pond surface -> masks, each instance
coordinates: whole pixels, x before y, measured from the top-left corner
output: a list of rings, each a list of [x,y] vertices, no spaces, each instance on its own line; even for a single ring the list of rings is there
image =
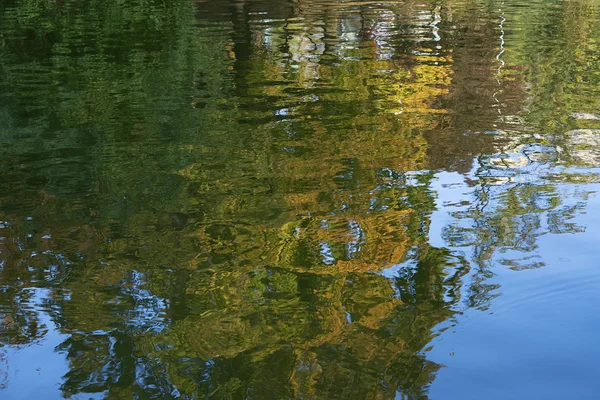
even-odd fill
[[[597,399],[599,394],[600,210],[600,2],[593,0],[406,0],[200,0],[3,0],[0,4],[0,398],[9,399]]]

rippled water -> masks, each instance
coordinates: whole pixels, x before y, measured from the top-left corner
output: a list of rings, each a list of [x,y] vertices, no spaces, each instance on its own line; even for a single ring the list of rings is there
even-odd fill
[[[281,0],[72,0],[50,1],[6,0],[0,3],[0,398],[5,399],[511,399],[598,398],[600,271],[597,267],[600,251],[600,3],[594,0],[550,1],[504,0],[387,1]]]

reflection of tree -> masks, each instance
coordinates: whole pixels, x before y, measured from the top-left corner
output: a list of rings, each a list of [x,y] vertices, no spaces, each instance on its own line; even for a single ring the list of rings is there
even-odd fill
[[[455,303],[456,280],[465,272],[463,262],[442,251],[434,249],[425,250],[413,271],[407,271],[394,283],[379,275],[358,272],[330,274],[300,273],[271,268],[256,270],[248,274],[233,272],[214,282],[215,290],[193,294],[200,302],[210,297],[212,305],[206,304],[203,314],[186,318],[172,326],[172,351],[168,351],[172,374],[191,377],[202,372],[188,369],[191,359],[212,360],[205,388],[191,387],[202,392],[235,389],[236,397],[248,392],[275,393],[286,398],[318,393],[320,397],[338,396],[347,397],[380,395],[389,398],[397,390],[414,395],[423,395],[421,391],[432,379],[437,367],[418,354],[420,350],[431,338],[431,328],[452,315],[451,305]],[[454,267],[457,273],[445,278],[446,272]],[[291,377],[293,386],[289,387],[287,381]],[[285,369],[275,373],[272,368]],[[232,287],[246,289],[233,291]]]
[[[570,118],[570,113],[595,112],[600,108],[599,98],[595,94],[599,79],[594,64],[590,59],[595,59],[598,48],[596,35],[598,31],[597,5],[590,1],[582,0],[561,4],[558,12],[548,8],[533,8],[517,16],[521,19],[527,20],[533,17],[533,12],[539,24],[520,24],[523,28],[512,41],[506,44],[514,49],[510,54],[509,62],[522,65],[527,79],[531,86],[528,110],[525,116],[543,134],[559,134],[576,121]]]
[[[434,173],[412,171],[440,168],[463,171],[480,152],[492,153],[504,139],[483,134],[493,122],[502,125],[495,108],[495,29],[492,22],[477,26],[487,14],[483,5],[473,15],[455,13],[452,29],[449,6],[419,2],[385,5],[358,2],[344,9],[333,3],[302,1],[284,7],[281,2],[202,2],[197,8],[186,0],[163,3],[68,1],[40,4],[17,0],[2,5],[0,65],[5,74],[0,78],[0,140],[2,144],[1,222],[4,290],[0,291],[1,342],[22,345],[44,336],[35,315],[26,309],[28,288],[41,286],[53,289],[45,301],[56,324],[69,337],[57,350],[65,353],[72,367],[62,386],[66,395],[101,391],[112,397],[337,398],[424,398],[439,366],[427,360],[422,352],[440,324],[453,318],[469,267],[466,257],[428,243],[430,216],[435,208]],[[512,179],[526,166],[552,162],[539,158],[529,162],[504,154],[481,156],[472,202],[444,231],[450,246],[472,248],[480,271],[468,289],[472,304],[484,305],[494,293],[485,280],[504,251],[533,252],[536,238],[547,232],[577,232],[567,219],[582,205],[569,206],[554,183],[524,184]],[[523,86],[512,84],[504,95],[521,104]],[[536,262],[506,257],[500,260],[518,269]]]
[[[287,37],[287,51],[296,53],[286,61],[275,42],[267,46],[245,38],[263,35],[250,22],[214,40],[207,27],[194,27],[193,15],[180,1],[152,9],[91,3],[86,13],[72,12],[78,5],[68,2],[27,13],[16,7],[17,18],[5,12],[4,30],[17,37],[32,28],[25,50],[14,40],[1,52],[6,84],[5,111],[16,121],[28,120],[27,126],[2,126],[3,140],[9,144],[19,135],[29,138],[5,155],[18,166],[30,154],[61,154],[84,168],[76,174],[69,165],[50,165],[35,176],[25,169],[10,172],[28,183],[22,200],[4,196],[8,238],[4,252],[10,265],[2,271],[35,287],[37,281],[62,290],[49,297],[61,330],[70,336],[57,350],[65,353],[72,367],[62,387],[66,394],[102,392],[119,397],[233,396],[330,397],[394,397],[397,390],[415,397],[423,395],[437,368],[419,353],[432,336],[431,328],[451,316],[455,281],[443,275],[455,265],[451,254],[439,255],[424,242],[433,202],[426,173],[412,181],[403,172],[423,168],[426,144],[420,132],[435,125],[437,111],[428,108],[449,82],[448,67],[372,59],[370,50],[339,54],[340,66],[321,64],[316,35]],[[377,273],[408,260],[408,251],[416,251],[424,261],[395,283]],[[14,321],[25,341],[34,338],[31,323]],[[29,81],[34,100],[10,86]],[[19,301],[20,288],[6,291],[4,305]],[[49,80],[27,81],[33,67],[42,70]],[[374,25],[364,43],[382,45]],[[15,304],[6,315],[27,318]],[[63,89],[52,103],[44,100],[53,97],[54,84]],[[77,34],[77,25],[88,29],[87,38]],[[314,72],[327,85],[314,85]],[[22,216],[17,210],[25,205],[32,211]],[[274,40],[284,35],[271,30]]]
[[[581,228],[568,222],[583,205],[580,201],[573,205],[562,204],[561,197],[552,184],[542,184],[538,185],[527,183],[525,184],[507,184],[498,186],[482,185],[475,190],[474,195],[477,201],[471,208],[453,214],[457,221],[456,225],[449,225],[445,232],[446,240],[454,247],[471,247],[474,251],[474,257],[482,268],[487,268],[499,261],[492,258],[508,251],[522,254],[522,263],[505,258],[501,262],[516,269],[544,265],[536,261],[535,250],[537,246],[536,241],[538,237],[547,233],[571,233],[581,231]]]
[[[497,77],[506,83],[493,99],[498,100],[499,114],[496,120],[482,111],[479,118],[490,118],[487,129],[495,128],[496,139],[487,143],[494,145],[479,155],[473,178],[470,204],[459,207],[452,214],[454,221],[444,228],[444,238],[452,248],[468,248],[478,271],[473,278],[470,305],[487,307],[496,287],[485,282],[493,273],[493,268],[501,265],[517,270],[544,266],[544,261],[537,252],[539,238],[549,233],[579,233],[584,229],[572,222],[573,217],[582,210],[589,192],[567,184],[597,181],[593,173],[568,167],[596,167],[598,155],[594,145],[598,140],[593,115],[587,114],[598,110],[597,95],[590,95],[596,75],[587,58],[597,50],[593,36],[596,7],[585,1],[575,1],[552,10],[533,6],[516,12],[509,3],[500,9],[513,17],[505,22],[510,27],[523,27],[504,37],[506,52],[502,52],[503,66]],[[460,89],[483,90],[489,86],[460,84],[460,80],[476,78],[490,79],[488,74],[480,74],[494,61],[489,57],[477,58],[477,52],[469,52],[469,65],[478,69],[468,75],[469,66],[459,65],[464,59],[458,48],[454,53],[454,82],[459,86],[450,90],[451,96],[461,95]],[[480,45],[464,47],[492,54],[495,49]],[[464,106],[481,107],[481,103],[465,96]],[[474,35],[481,36],[484,29],[494,29],[491,23],[480,27]],[[540,22],[534,25],[523,22],[533,17]],[[518,82],[528,81],[527,91]],[[470,16],[465,21],[478,21]],[[465,140],[474,141],[473,134]],[[465,122],[473,124],[472,117]],[[460,144],[463,149],[470,146]]]

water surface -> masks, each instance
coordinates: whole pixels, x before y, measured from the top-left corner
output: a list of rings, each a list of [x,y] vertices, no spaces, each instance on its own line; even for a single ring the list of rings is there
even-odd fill
[[[72,0],[50,1],[4,0],[0,5],[0,398],[15,399],[504,399],[597,398],[600,273],[598,269],[600,225],[600,3],[594,0],[443,0],[372,1],[304,0]]]

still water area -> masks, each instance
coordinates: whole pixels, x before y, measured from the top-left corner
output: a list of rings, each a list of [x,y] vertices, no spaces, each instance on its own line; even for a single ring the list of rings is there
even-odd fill
[[[58,0],[54,1],[2,0],[0,4],[0,398],[8,400],[103,399],[413,399],[598,399],[600,395],[600,195],[600,0]]]

